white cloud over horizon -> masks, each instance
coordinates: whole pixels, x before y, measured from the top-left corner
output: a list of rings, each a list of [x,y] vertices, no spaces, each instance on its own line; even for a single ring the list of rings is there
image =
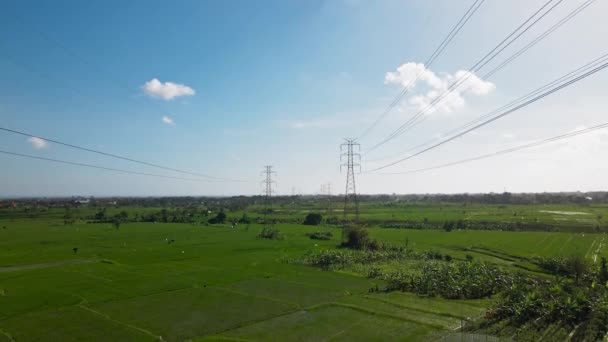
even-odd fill
[[[466,105],[465,95],[485,96],[493,91],[497,87],[492,82],[484,81],[472,72],[460,70],[453,74],[445,73],[438,75],[427,67],[422,63],[409,62],[399,66],[395,72],[387,72],[385,75],[385,84],[396,84],[413,90],[422,83],[425,89],[421,90],[418,94],[410,97],[408,104],[419,110],[427,109],[429,113],[440,112],[445,113],[449,113],[462,108]],[[440,96],[443,98],[431,108],[426,109],[433,101]],[[448,90],[452,84],[461,83],[450,92],[444,95]]]
[[[174,126],[175,124],[174,120],[171,117],[167,116],[163,116],[162,118],[162,122],[165,124],[169,125]]]
[[[160,98],[166,101],[172,100],[175,98],[183,96],[192,96],[196,93],[195,90],[190,87],[183,84],[179,84],[171,82],[162,82],[157,79],[158,78],[154,78],[146,83],[141,87],[146,95],[156,98]]]
[[[32,147],[35,149],[44,149],[48,147],[48,144],[46,140],[36,137],[31,137],[26,140],[32,145]]]

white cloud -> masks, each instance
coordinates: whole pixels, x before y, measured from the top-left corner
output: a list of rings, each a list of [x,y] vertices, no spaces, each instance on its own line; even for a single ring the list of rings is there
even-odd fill
[[[177,97],[184,96],[191,96],[195,94],[195,90],[185,85],[171,82],[161,82],[155,78],[145,83],[142,87],[144,93],[152,97],[159,98],[166,100],[171,100]]]
[[[385,76],[385,84],[398,84],[411,90],[415,89],[418,84],[423,83],[426,92],[422,92],[411,97],[408,102],[411,105],[420,110],[426,109],[428,113],[439,112],[448,113],[465,106],[466,102],[463,95],[468,94],[479,96],[487,95],[495,89],[495,85],[490,82],[484,81],[473,73],[461,69],[454,74],[443,74],[439,76],[431,70],[425,67],[423,63],[416,63],[410,62],[399,66],[395,72],[387,72]],[[428,109],[426,108],[439,96],[443,98],[432,108]],[[449,87],[456,82],[461,83],[454,89],[450,93],[446,94]]]
[[[38,149],[43,149],[47,147],[48,145],[47,141],[37,137],[31,137],[26,140],[32,145],[33,148]]]
[[[162,118],[162,122],[168,125],[175,125],[175,123],[173,119],[171,117],[167,116],[163,116]]]

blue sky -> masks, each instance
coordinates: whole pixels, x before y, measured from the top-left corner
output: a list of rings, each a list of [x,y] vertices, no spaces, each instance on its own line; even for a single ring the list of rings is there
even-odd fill
[[[247,183],[204,183],[133,176],[0,155],[0,196],[63,195],[222,195],[260,193],[260,171],[264,165],[274,164],[278,178],[277,193],[316,193],[322,183],[332,182],[336,193],[343,187],[344,176],[339,169],[339,145],[343,137],[358,135],[384,110],[400,90],[399,81],[387,82],[388,73],[398,76],[398,68],[407,63],[422,63],[473,1],[374,1],[352,0],[304,1],[13,1],[6,4],[0,16],[0,126],[159,164],[224,177],[246,179]],[[516,191],[607,190],[603,177],[608,164],[596,156],[607,147],[607,135],[600,133],[568,142],[486,161],[415,175],[360,175],[358,188],[365,193],[455,192]],[[484,94],[462,94],[461,105],[431,114],[425,123],[364,159],[364,170],[383,164],[372,159],[393,155],[501,105],[601,55],[608,28],[600,13],[608,12],[606,1],[598,1],[491,79]],[[447,162],[606,122],[604,88],[608,79],[606,71],[516,114],[425,156],[388,170],[399,171]],[[486,1],[430,70],[438,80],[446,80],[472,65],[545,1]],[[158,174],[181,175],[50,144],[34,145],[24,137],[0,132],[2,150]],[[415,113],[415,96],[423,97],[432,85],[423,83],[362,142],[363,149],[380,140]],[[566,0],[503,55],[522,46],[584,1]],[[188,87],[172,98],[165,81]],[[146,92],[145,84],[156,78],[162,85]]]

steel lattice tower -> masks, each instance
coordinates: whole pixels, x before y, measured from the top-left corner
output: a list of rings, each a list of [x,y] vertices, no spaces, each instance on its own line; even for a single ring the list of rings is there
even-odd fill
[[[274,192],[273,188],[273,184],[277,184],[273,179],[273,174],[277,173],[272,170],[272,166],[268,165],[269,166],[264,166],[264,170],[262,172],[263,178],[262,183],[264,186],[264,222],[267,222],[266,216],[272,212],[272,195]]]
[[[340,147],[341,155],[340,159],[341,163],[341,171],[343,166],[347,168],[347,177],[344,198],[343,221],[344,228],[348,227],[349,223],[348,219],[349,213],[353,212],[355,216],[355,222],[358,222],[359,216],[359,207],[356,189],[355,176],[355,168],[358,167],[360,172],[360,144],[356,142],[356,139],[345,139],[345,141]]]

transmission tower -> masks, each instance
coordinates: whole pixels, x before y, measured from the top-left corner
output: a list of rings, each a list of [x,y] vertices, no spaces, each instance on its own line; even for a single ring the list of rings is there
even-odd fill
[[[262,172],[263,178],[262,183],[264,187],[264,223],[267,223],[267,215],[272,213],[272,195],[274,192],[273,186],[277,182],[273,179],[273,175],[276,175],[276,172],[272,170],[272,166],[264,166],[264,170]]]
[[[348,218],[350,213],[354,213],[355,217],[355,222],[358,222],[359,216],[359,205],[356,191],[355,176],[355,168],[358,167],[360,172],[361,165],[360,164],[360,144],[356,142],[356,139],[345,139],[345,141],[340,147],[341,154],[340,158],[341,164],[340,168],[342,172],[342,167],[346,167],[347,173],[346,184],[344,198],[343,221],[343,239],[344,237],[344,229],[348,228],[349,224]]]

